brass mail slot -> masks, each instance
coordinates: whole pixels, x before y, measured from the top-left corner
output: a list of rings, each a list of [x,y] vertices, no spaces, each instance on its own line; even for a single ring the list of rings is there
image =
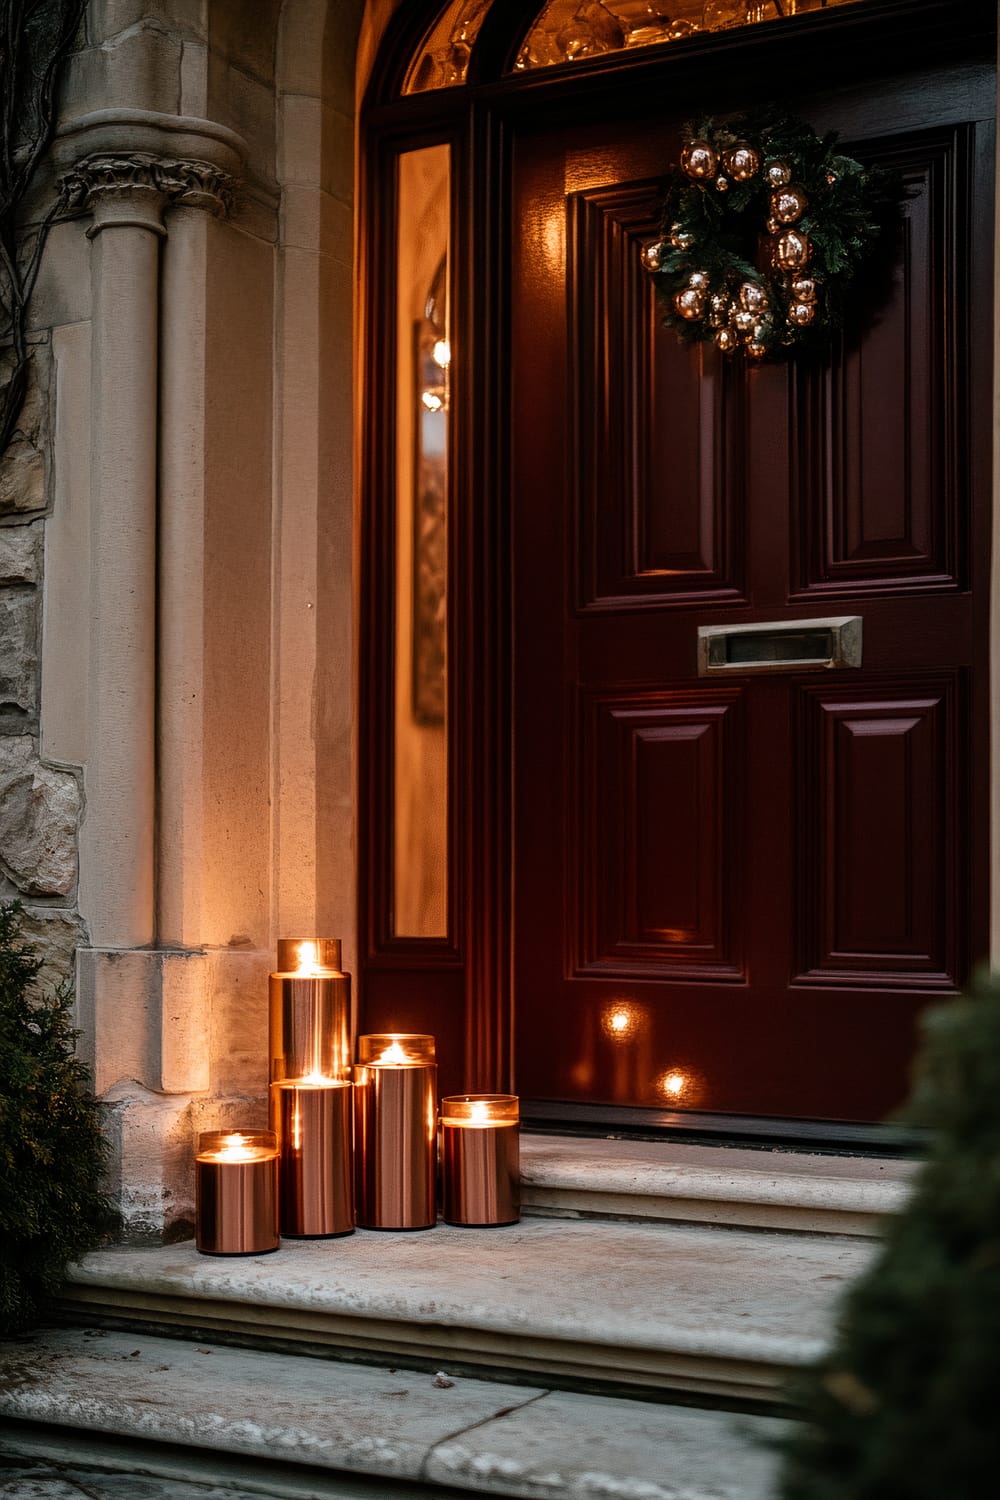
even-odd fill
[[[725,672],[773,672],[859,667],[862,662],[862,616],[847,616],[778,622],[702,627],[698,631],[698,673],[704,675]]]

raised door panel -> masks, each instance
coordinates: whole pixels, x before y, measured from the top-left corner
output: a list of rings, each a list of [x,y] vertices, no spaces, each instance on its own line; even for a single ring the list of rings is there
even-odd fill
[[[736,687],[697,697],[689,693],[581,694],[582,777],[571,860],[578,874],[577,973],[695,981],[744,978],[737,888],[741,863],[743,803],[741,792],[742,694]]]
[[[947,988],[955,984],[963,849],[961,791],[954,778],[959,717],[959,678],[831,691],[823,688],[802,689],[799,805],[801,921],[804,965],[797,982],[910,988]]]
[[[572,417],[570,471],[578,533],[578,599],[583,608],[618,609],[702,602],[728,602],[742,599],[742,380],[712,349],[682,347],[675,338],[663,336],[652,281],[642,268],[641,250],[658,229],[662,184],[643,182],[575,194],[569,202]]]
[[[863,339],[851,332],[857,321],[849,307],[845,334],[830,361],[803,369],[795,384],[793,496],[800,526],[795,593],[805,596],[956,588],[965,572],[968,431],[960,419],[969,373],[966,249],[971,225],[969,191],[972,130],[964,127],[865,145],[865,155],[898,171],[906,192],[899,247],[890,288],[879,288],[875,271],[854,295],[862,316]]]

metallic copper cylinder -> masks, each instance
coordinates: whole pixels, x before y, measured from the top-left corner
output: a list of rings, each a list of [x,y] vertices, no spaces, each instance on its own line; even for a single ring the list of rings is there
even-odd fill
[[[519,1105],[515,1096],[470,1095],[442,1099],[442,1216],[447,1223],[472,1226],[496,1226],[517,1222],[520,1216],[519,1173]]]
[[[271,1086],[271,1119],[279,1142],[279,1223],[282,1236],[314,1237],[344,1235],[354,1231],[352,1163],[352,1085],[344,1080],[313,1083],[286,1081]]]
[[[312,973],[297,971],[271,973],[269,1026],[270,1048],[270,1081],[308,1078],[347,1079],[350,1075],[351,1043],[350,976],[333,970],[317,970]]]
[[[200,1252],[213,1255],[249,1255],[275,1251],[279,1246],[277,1194],[278,1158],[274,1135],[270,1131],[242,1132],[202,1132],[196,1157],[196,1246]]]
[[[354,1069],[356,1223],[374,1229],[420,1229],[432,1227],[436,1221],[436,1066],[433,1061],[365,1061],[373,1054],[363,1045],[373,1039],[359,1038],[359,1052],[363,1060]],[[432,1038],[411,1038],[414,1042],[430,1043],[430,1057],[434,1057]],[[427,1047],[413,1048],[412,1053],[427,1055]],[[395,1041],[406,1049],[407,1037],[397,1037]]]

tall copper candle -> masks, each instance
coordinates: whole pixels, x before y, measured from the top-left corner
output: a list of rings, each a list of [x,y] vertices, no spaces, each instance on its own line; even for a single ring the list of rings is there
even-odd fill
[[[216,1255],[242,1255],[266,1253],[279,1248],[277,1193],[277,1148],[273,1131],[213,1131],[200,1133],[195,1163],[196,1177],[196,1247],[202,1253]]]
[[[436,1221],[435,1167],[436,1125],[436,1068],[433,1036],[395,1033],[363,1036],[358,1039],[358,1062],[354,1070],[356,1222],[363,1227],[381,1229],[418,1229],[432,1227]]]
[[[279,1142],[279,1224],[283,1237],[324,1237],[354,1232],[352,1154],[352,1086],[349,1081],[309,1077],[275,1082],[271,1087],[271,1120]]]
[[[270,1082],[314,1076],[336,1079],[350,1078],[351,1044],[351,1005],[349,976],[340,970],[341,946],[338,939],[282,939],[278,946],[279,971],[270,975]]]
[[[441,1102],[443,1197],[443,1217],[447,1223],[459,1225],[494,1226],[517,1222],[520,1215],[519,1178],[519,1100],[513,1095],[471,1094],[445,1097]]]

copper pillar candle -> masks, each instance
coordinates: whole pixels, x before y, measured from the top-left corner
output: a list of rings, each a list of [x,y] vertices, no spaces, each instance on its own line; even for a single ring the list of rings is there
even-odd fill
[[[277,1147],[273,1131],[213,1131],[201,1133],[196,1158],[196,1247],[203,1253],[215,1255],[242,1255],[266,1253],[279,1248],[277,1196]]]
[[[441,1101],[443,1191],[443,1218],[450,1224],[484,1226],[515,1223],[519,1218],[519,1100],[513,1095],[472,1094],[446,1097]]]
[[[350,1077],[351,1041],[350,977],[339,969],[341,949],[339,939],[311,939],[282,939],[278,946],[279,971],[270,975],[270,1082],[310,1077],[345,1079]]]
[[[433,1226],[436,1221],[435,1165],[436,1127],[436,1072],[434,1038],[423,1034],[396,1034],[363,1035],[358,1041],[358,1063],[354,1069],[356,1221],[361,1226],[379,1229],[419,1229]]]
[[[354,1231],[352,1164],[352,1086],[349,1081],[319,1080],[284,1080],[271,1085],[271,1120],[279,1142],[279,1225],[282,1236],[314,1237],[343,1235]]]

